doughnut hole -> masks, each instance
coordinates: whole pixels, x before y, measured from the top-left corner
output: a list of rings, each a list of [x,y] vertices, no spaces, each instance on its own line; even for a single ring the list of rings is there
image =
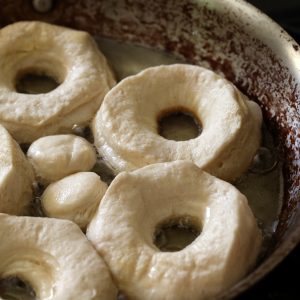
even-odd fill
[[[36,53],[26,54],[25,56],[13,54],[17,57],[14,62],[11,62],[6,66],[3,66],[9,70],[15,70],[12,72],[8,72],[7,85],[15,92],[25,94],[45,94],[54,90],[64,82],[68,74],[68,64],[64,56],[55,57],[42,49],[38,49]],[[60,49],[55,50],[61,53]],[[48,47],[53,47],[53,44]]]
[[[15,89],[18,93],[29,94],[37,94],[48,93],[54,90],[63,82],[63,78],[57,74],[56,75],[52,72],[47,70],[34,68],[29,68],[27,69],[23,69],[18,72],[15,81]]]
[[[0,295],[1,299],[6,300],[36,300],[36,294],[32,287],[26,282],[25,282],[17,277],[15,277],[11,276],[3,279],[0,279]]]
[[[3,260],[0,264],[0,272],[1,276],[0,283],[0,296],[6,300],[29,300],[51,298],[53,292],[52,287],[57,276],[58,262],[51,254],[30,247],[28,248],[22,247],[22,250],[14,250],[8,251],[8,249],[1,249],[1,256]]]
[[[45,190],[41,198],[42,208],[45,214],[49,217],[72,220],[75,223],[84,231],[95,213],[103,196],[107,190],[107,186],[98,175],[92,172],[79,172],[68,176],[60,180],[50,184]]]
[[[129,300],[127,296],[121,291],[119,291],[117,296],[117,300]]]
[[[202,126],[200,121],[198,117],[191,111],[185,108],[178,107],[180,108],[175,108],[162,111],[158,116],[157,120],[158,126],[158,133],[165,138],[171,140],[180,141],[184,141],[193,139],[197,137],[201,134],[202,130]]]
[[[47,93],[57,88],[60,84],[53,78],[49,76],[45,75],[41,75],[32,73],[28,73],[19,78],[16,84],[16,89],[18,93],[29,94],[36,94]]]
[[[31,144],[27,152],[27,156],[35,171],[39,182],[45,185],[63,178],[66,176],[79,172],[91,170],[96,161],[96,154],[92,145],[82,137],[69,134],[46,136],[38,139]]]
[[[174,252],[179,251],[183,249],[189,245],[200,235],[201,231],[201,227],[198,221],[195,217],[187,216],[180,216],[176,217],[172,217],[161,222],[157,226],[154,235],[154,245],[158,248],[163,252]]]

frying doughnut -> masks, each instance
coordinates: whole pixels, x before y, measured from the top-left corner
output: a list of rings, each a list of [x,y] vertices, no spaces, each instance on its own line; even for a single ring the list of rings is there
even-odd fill
[[[0,121],[19,143],[27,143],[45,135],[70,132],[74,124],[87,124],[92,118],[102,102],[104,96],[115,83],[111,72],[104,57],[97,48],[96,44],[88,33],[40,22],[18,22],[7,26],[0,30],[0,63],[1,67],[0,78]],[[18,79],[27,74],[46,75],[56,80],[60,85],[49,93],[37,94],[24,94],[16,91],[16,86]]]
[[[96,173],[90,172],[78,172],[80,173],[73,174],[49,185],[44,192],[41,198],[42,207],[45,214],[50,217],[68,219],[74,222],[84,230],[91,220],[97,209],[101,200],[107,189],[107,186]]]
[[[124,172],[118,175],[110,186],[100,204],[98,211],[88,227],[86,235],[109,266],[113,277],[120,290],[131,299],[173,299],[211,299],[243,277],[254,264],[260,248],[262,238],[254,217],[248,205],[246,197],[230,184],[208,174],[189,161],[178,161],[167,163],[154,164],[131,172]],[[189,245],[180,251],[174,252],[160,252],[153,242],[157,226],[167,220],[177,219],[182,217],[189,218],[197,227],[202,226],[202,233]]]
[[[208,172],[220,178],[230,181],[240,176],[249,166],[260,144],[262,115],[259,107],[255,102],[250,101],[229,82],[211,71],[198,66],[175,64],[176,65],[154,67],[147,69],[136,75],[124,79],[107,94],[93,122],[92,127],[96,146],[99,152],[117,171],[132,170],[153,163],[180,160],[190,160]],[[158,134],[157,120],[163,112],[177,109],[179,107],[191,112],[199,119],[203,129],[201,134],[196,138],[185,141],[168,140]]]
[[[0,138],[1,142],[0,153],[0,212],[17,215],[27,214],[29,211],[29,206],[32,199],[33,192],[34,174],[31,166],[17,143],[13,139],[4,127],[0,125]]]
[[[64,135],[57,135],[42,137],[32,143],[27,152],[27,155],[35,171],[37,176],[41,182],[46,183],[53,182],[73,173],[81,171],[88,171],[92,168],[96,161],[96,154],[92,145],[86,140],[84,138],[69,134]]]
[[[105,263],[98,255],[86,238],[77,225],[70,221],[46,218],[28,217],[18,217],[0,214],[0,277],[5,279],[14,275],[30,285],[36,293],[37,299],[61,300],[82,299],[88,300],[105,299],[116,299],[117,292]]]

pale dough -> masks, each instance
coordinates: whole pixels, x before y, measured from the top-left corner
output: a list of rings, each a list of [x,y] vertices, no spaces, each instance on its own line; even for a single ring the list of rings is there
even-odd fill
[[[44,192],[41,198],[42,207],[45,214],[50,217],[68,219],[74,222],[84,230],[94,215],[98,207],[101,200],[107,189],[107,186],[96,173],[90,172],[78,172],[80,173],[73,174],[49,185]]]
[[[33,197],[33,185],[35,180],[32,168],[19,146],[13,139],[4,127],[0,125],[0,138],[1,142],[0,153],[0,212],[17,215],[24,215],[29,213],[30,204]]]
[[[117,176],[110,186],[101,202],[97,213],[88,227],[87,236],[108,265],[115,281],[120,289],[130,299],[155,300],[215,299],[218,294],[231,286],[243,277],[254,264],[260,249],[262,238],[255,219],[248,205],[246,197],[230,184],[206,173],[189,161],[175,161],[177,162],[155,164],[130,172],[123,172]],[[153,243],[154,235],[157,225],[166,220],[181,217],[189,217],[197,222],[202,228],[200,235],[189,245],[181,251],[173,252],[161,252]]]
[[[147,69],[136,75],[124,79],[107,94],[93,122],[92,127],[96,146],[99,152],[117,171],[132,170],[154,163],[178,160],[190,160],[211,174],[228,181],[232,181],[241,175],[249,166],[260,144],[262,116],[259,106],[254,102],[249,100],[228,81],[209,70],[198,66],[175,64],[176,65],[154,67]],[[158,134],[158,124],[157,119],[162,112],[179,108],[190,110],[200,121],[204,131],[197,137],[186,141],[168,140]]]
[[[49,183],[60,179],[70,174],[82,171],[89,171],[94,165],[96,161],[96,154],[94,148],[88,141],[81,137],[69,134],[65,135],[56,135],[43,137],[32,143],[27,152],[27,155],[40,181],[44,183]]]
[[[115,83],[113,76],[104,57],[98,49],[96,44],[87,32],[74,30],[41,22],[18,22],[7,26],[0,30],[0,121],[19,143],[31,142],[40,137],[46,135],[71,132],[73,124],[87,125],[92,118],[102,102],[104,96]],[[50,76],[61,84],[49,93],[37,94],[25,94],[16,92],[16,82],[19,76],[28,73],[33,73]]]
[[[113,283],[109,272],[105,264],[81,231],[79,227],[71,221],[46,218],[28,217],[18,217],[0,214],[0,277],[5,278],[15,276],[30,284],[36,294],[38,300],[72,300],[76,299],[93,300],[100,299],[115,300],[117,295],[117,290]]]

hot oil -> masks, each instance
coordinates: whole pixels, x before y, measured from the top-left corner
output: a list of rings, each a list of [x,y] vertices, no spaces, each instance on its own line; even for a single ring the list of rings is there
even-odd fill
[[[282,166],[278,159],[278,151],[271,135],[264,124],[262,131],[263,138],[261,152],[265,153],[260,158],[258,154],[249,170],[233,184],[248,198],[249,204],[254,214],[263,233],[264,239],[264,243],[262,253],[267,249],[270,244],[272,235],[275,232],[278,221],[278,216],[281,208],[283,193],[283,187]],[[107,39],[96,38],[99,47],[106,57],[115,73],[118,81],[128,76],[136,74],[146,68],[164,64],[185,63],[176,57],[161,51],[123,43]],[[181,135],[186,140],[188,130],[194,130],[190,124],[181,118],[178,123],[169,124],[169,126],[164,133],[165,137],[174,140],[180,140]],[[191,136],[196,133],[191,132]],[[182,239],[182,233],[179,238]]]
[[[262,130],[262,141],[261,146],[258,150],[256,155],[248,171],[235,182],[235,186],[245,195],[262,231],[264,239],[261,254],[261,258],[267,251],[269,246],[272,241],[272,237],[277,228],[279,214],[281,209],[283,197],[283,184],[282,163],[279,158],[279,150],[274,143],[274,139],[263,123]]]
[[[183,63],[183,61],[162,51],[155,50],[133,45],[129,44],[121,43],[113,40],[100,38],[96,37],[95,39],[101,51],[106,57],[109,63],[114,71],[118,81],[128,76],[137,74],[139,72],[149,67],[178,63]]]

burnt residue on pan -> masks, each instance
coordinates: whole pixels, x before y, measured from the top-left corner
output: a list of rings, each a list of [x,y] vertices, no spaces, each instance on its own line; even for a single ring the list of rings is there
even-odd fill
[[[236,287],[231,296],[244,289],[268,271],[280,260],[299,239],[300,235],[300,230],[296,228],[295,217],[300,214],[299,204],[300,186],[300,140],[299,89],[298,84],[283,60],[279,57],[251,31],[251,24],[249,20],[239,24],[240,17],[237,13],[224,5],[220,5],[221,1],[200,1],[198,6],[195,1],[159,0],[153,1],[131,0],[109,0],[105,1],[79,0],[54,1],[52,8],[48,13],[39,13],[34,10],[31,1],[17,0],[1,0],[0,25],[4,26],[10,23],[21,20],[41,20],[88,31],[94,35],[107,37],[122,41],[135,43],[165,50],[182,57],[188,62],[205,66],[213,69],[233,82],[246,94],[261,105],[268,128],[277,139],[280,150],[280,154],[284,163],[284,178],[285,182],[284,201],[273,245],[269,250],[269,254],[276,252],[271,256],[253,273]],[[294,52],[298,52],[299,46],[293,41],[287,41],[282,31],[282,42],[290,44]]]

